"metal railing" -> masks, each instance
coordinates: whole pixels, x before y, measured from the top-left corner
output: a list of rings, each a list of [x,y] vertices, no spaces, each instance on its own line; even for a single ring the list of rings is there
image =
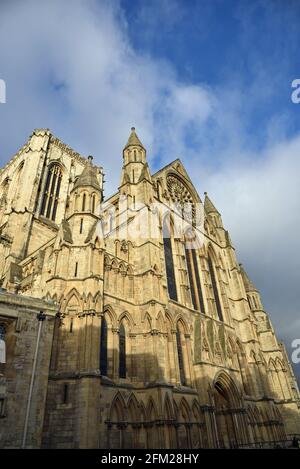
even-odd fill
[[[300,449],[300,434],[296,434],[294,435],[290,435],[288,439],[282,440],[262,441],[258,442],[254,442],[243,444],[238,445],[236,448],[241,449],[289,449],[293,448],[296,449]]]

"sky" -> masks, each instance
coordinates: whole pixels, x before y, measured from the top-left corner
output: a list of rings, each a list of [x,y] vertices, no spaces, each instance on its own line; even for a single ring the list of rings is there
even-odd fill
[[[34,128],[49,128],[60,139],[85,156],[91,154],[106,173],[106,196],[116,191],[119,184],[122,161],[122,150],[133,125],[147,150],[148,160],[153,172],[179,157],[190,175],[201,197],[206,190],[222,215],[224,224],[229,231],[239,259],[262,294],[262,298],[279,338],[284,340],[289,350],[291,341],[300,337],[300,322],[298,292],[300,283],[300,258],[298,250],[300,223],[300,104],[291,102],[292,81],[300,77],[300,2],[296,0],[75,0],[71,1],[0,0],[0,78],[6,83],[6,104],[0,104],[0,167],[26,142]],[[300,377],[300,364],[294,367]]]

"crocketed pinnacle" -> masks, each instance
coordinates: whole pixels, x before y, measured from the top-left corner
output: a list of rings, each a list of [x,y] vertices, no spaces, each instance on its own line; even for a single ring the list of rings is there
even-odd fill
[[[216,208],[210,199],[207,194],[207,192],[204,192],[205,196],[204,207],[207,214],[214,212],[219,214],[218,210]]]
[[[242,277],[243,282],[245,287],[246,292],[248,292],[257,291],[257,290],[253,283],[250,279],[248,275],[244,269],[241,263],[240,266],[240,270]]]
[[[139,146],[144,149],[144,147],[138,137],[135,130],[135,127],[132,127],[131,129],[131,133],[128,140],[126,145],[125,145],[124,149],[128,148],[130,146]]]
[[[77,179],[74,185],[74,189],[80,187],[82,187],[87,186],[92,187],[97,190],[101,190],[96,174],[96,169],[92,164],[93,157],[89,156],[86,165],[81,174]]]

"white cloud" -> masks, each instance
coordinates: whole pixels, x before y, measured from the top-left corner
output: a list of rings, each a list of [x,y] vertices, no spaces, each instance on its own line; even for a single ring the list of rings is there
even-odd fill
[[[122,149],[127,139],[131,125],[135,125],[151,159],[158,158],[163,165],[180,155],[200,192],[208,190],[222,213],[225,225],[229,228],[241,258],[256,283],[263,291],[267,306],[271,308],[273,321],[284,335],[294,334],[298,315],[299,261],[297,246],[299,227],[299,174],[300,138],[286,141],[284,132],[278,137],[278,129],[282,129],[282,120],[275,117],[267,130],[268,148],[255,155],[247,150],[248,136],[243,127],[244,113],[240,92],[233,88],[212,89],[202,83],[181,83],[172,64],[136,51],[128,36],[129,23],[127,25],[118,2],[72,0],[72,7],[66,2],[29,0],[25,2],[0,2],[0,58],[2,77],[7,83],[7,103],[0,108],[1,118],[0,135],[2,151],[1,158],[3,163],[26,139],[34,127],[49,127],[57,136],[83,154],[93,154],[98,164],[105,166],[108,194],[118,186],[122,160]],[[253,94],[257,88],[254,83],[251,87]],[[290,327],[285,324],[289,316]],[[251,105],[256,97],[251,95]],[[168,1],[164,7],[168,12]]]
[[[245,266],[257,287],[263,295],[263,300],[279,335],[289,341],[300,336],[299,321],[298,293],[300,276],[300,258],[298,248],[300,221],[299,203],[300,195],[299,175],[300,171],[300,137],[272,145],[260,154],[250,155],[239,154],[240,161],[229,164],[212,173],[208,171],[202,178],[217,207],[222,213],[225,226],[229,229],[240,260]],[[197,168],[191,169],[195,175]]]
[[[180,146],[186,127],[192,123],[202,124],[211,112],[211,97],[204,87],[179,83],[174,69],[165,61],[157,61],[137,53],[129,42],[126,31],[128,26],[122,18],[122,12],[117,3],[72,1],[72,10],[66,4],[56,0],[44,3],[32,0],[25,3],[8,3],[4,6],[0,20],[0,43],[10,45],[1,51],[1,63],[3,63],[9,90],[8,102],[5,110],[6,118],[1,127],[1,133],[6,141],[13,141],[17,132],[24,139],[30,132],[32,127],[49,127],[60,137],[83,153],[93,153],[99,163],[108,168],[108,189],[110,193],[118,185],[122,150],[132,124],[136,125],[147,146],[166,149],[173,133],[174,148]],[[12,134],[11,121],[15,129]]]

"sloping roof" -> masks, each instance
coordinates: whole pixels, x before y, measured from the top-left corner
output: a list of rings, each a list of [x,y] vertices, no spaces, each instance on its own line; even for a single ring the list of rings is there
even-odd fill
[[[151,181],[151,177],[148,164],[146,163],[145,163],[142,169],[140,177],[138,182],[140,182],[144,179],[148,179],[146,180]]]
[[[103,235],[102,220],[95,220],[95,221],[91,227],[85,240],[85,244],[86,243],[90,242],[93,238],[94,236],[98,234],[100,239],[103,239],[104,236]]]
[[[124,148],[125,149],[130,146],[139,146],[145,149],[138,137],[137,135],[134,127],[131,128],[131,133],[127,142],[127,143]]]
[[[152,175],[153,178],[157,178],[160,174],[164,172],[169,169],[175,170],[174,166],[176,165],[180,165],[185,173],[185,174],[180,173],[183,177],[189,180],[190,183],[191,181],[183,165],[183,164],[179,158],[176,158],[176,159],[172,161],[166,165],[161,168]],[[179,173],[178,168],[176,171]]]
[[[243,282],[245,287],[246,292],[257,291],[257,290],[253,283],[250,279],[248,275],[244,269],[241,263],[240,265],[240,270],[242,277]]]
[[[76,180],[74,185],[74,189],[80,187],[87,186],[92,187],[97,190],[101,190],[97,177],[96,173],[96,169],[92,164],[90,158],[89,160],[86,164],[86,165],[81,174]]]
[[[62,232],[62,236],[63,240],[67,242],[72,244],[73,242],[71,230],[70,226],[67,220],[63,220],[61,223]]]

